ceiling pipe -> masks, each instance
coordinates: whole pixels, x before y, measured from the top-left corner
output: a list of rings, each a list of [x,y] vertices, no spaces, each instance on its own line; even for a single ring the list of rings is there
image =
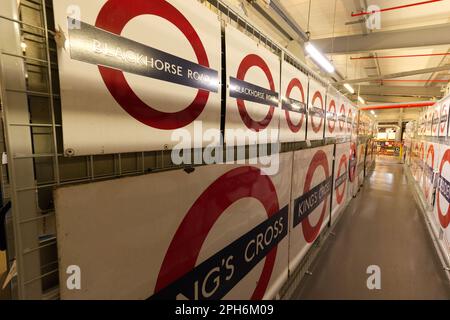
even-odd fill
[[[427,4],[437,2],[444,1],[442,0],[430,0],[426,1],[419,2],[403,5],[386,8],[381,9],[377,10],[369,11],[363,11],[356,13],[352,13],[351,15],[352,17],[356,17],[365,15],[369,15],[374,13],[383,12],[401,9],[415,6]]]
[[[421,57],[440,56],[449,56],[450,54],[450,53],[434,53],[430,54],[422,54],[402,55],[396,55],[378,56],[376,57],[372,56],[352,57],[350,57],[350,60],[359,60],[378,59],[389,59],[402,58],[417,57]]]
[[[447,79],[433,79],[429,80],[423,79],[386,79],[384,80],[376,80],[373,82],[406,82],[404,83],[413,82],[417,83],[424,82],[428,82],[445,83],[450,82],[450,79],[446,80]]]
[[[425,102],[404,103],[391,104],[375,105],[370,105],[363,107],[360,108],[360,110],[364,110],[365,111],[370,110],[374,110],[395,109],[416,108],[422,107],[426,107],[434,105],[437,101],[423,101]]]

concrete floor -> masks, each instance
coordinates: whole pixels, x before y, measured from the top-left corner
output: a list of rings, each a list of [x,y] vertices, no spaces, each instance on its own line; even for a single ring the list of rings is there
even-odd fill
[[[403,166],[385,157],[377,161],[376,167],[357,196],[344,213],[334,231],[336,235],[328,238],[318,257],[311,268],[312,276],[306,276],[294,295],[294,299],[450,299],[450,285],[436,252],[422,216],[417,207],[403,171]],[[367,280],[370,275],[366,273],[369,265],[378,265],[381,270],[381,290],[371,290],[367,289]]]

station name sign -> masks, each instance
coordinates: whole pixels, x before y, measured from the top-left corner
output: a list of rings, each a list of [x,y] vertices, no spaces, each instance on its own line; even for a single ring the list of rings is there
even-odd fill
[[[69,28],[70,53],[72,59],[96,65],[104,66],[120,70],[126,72],[194,88],[206,90],[212,92],[218,92],[220,83],[218,72],[212,69],[182,58],[173,55],[112,33],[106,31],[86,23],[79,21],[79,27],[75,28]],[[73,19],[69,18],[72,25]]]
[[[286,206],[266,220],[203,262],[198,265],[192,270],[168,286],[153,295],[148,299],[155,300],[171,300],[175,299],[194,300],[216,300],[222,298],[236,285],[287,236],[288,230],[288,206]]]
[[[294,227],[300,223],[314,211],[325,199],[331,192],[332,184],[332,177],[329,177],[310,190],[300,197],[294,201]]]

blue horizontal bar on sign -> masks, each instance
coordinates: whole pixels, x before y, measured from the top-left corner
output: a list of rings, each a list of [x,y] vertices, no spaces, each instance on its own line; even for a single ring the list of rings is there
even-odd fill
[[[309,110],[309,114],[312,116],[323,118],[324,118],[325,113],[323,109],[315,107],[310,107]]]
[[[347,177],[347,171],[344,171],[335,181],[335,188],[338,188],[340,186],[346,181]]]
[[[197,266],[189,272],[168,286],[153,295],[148,299],[157,300],[173,300],[177,298],[181,298],[195,300],[217,300],[222,298],[252,270],[260,261],[264,259],[275,246],[288,235],[288,206],[285,206],[279,211],[267,219],[244,235]]]
[[[300,223],[312,213],[324,200],[331,192],[332,184],[332,178],[331,176],[317,185],[309,191],[298,198],[294,202],[294,227]]]
[[[334,113],[327,112],[326,115],[327,120],[329,120],[336,121],[337,117],[337,115],[338,114]]]
[[[130,73],[198,89],[202,89],[213,92],[218,92],[220,83],[218,72],[212,69],[126,38],[106,31],[78,20],[79,28],[69,28],[69,32],[70,54],[72,59],[96,65],[109,67]],[[69,26],[74,25],[73,19],[69,18]]]
[[[282,100],[282,109],[285,110],[302,114],[306,114],[307,109],[305,103],[288,97],[284,97]]]
[[[279,94],[276,92],[267,89],[233,77],[230,77],[230,97],[243,100],[262,104],[277,107],[279,100]]]

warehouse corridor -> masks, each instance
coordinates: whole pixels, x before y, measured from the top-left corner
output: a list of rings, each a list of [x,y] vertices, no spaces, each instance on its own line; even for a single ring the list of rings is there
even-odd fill
[[[342,217],[334,231],[335,235],[328,238],[318,257],[311,268],[312,275],[306,276],[293,298],[298,299],[450,299],[450,287],[423,220],[407,182],[403,165],[379,157],[374,171],[369,175],[364,186]],[[379,265],[381,273],[381,290],[368,290],[366,281],[370,275],[365,272],[370,265]]]

